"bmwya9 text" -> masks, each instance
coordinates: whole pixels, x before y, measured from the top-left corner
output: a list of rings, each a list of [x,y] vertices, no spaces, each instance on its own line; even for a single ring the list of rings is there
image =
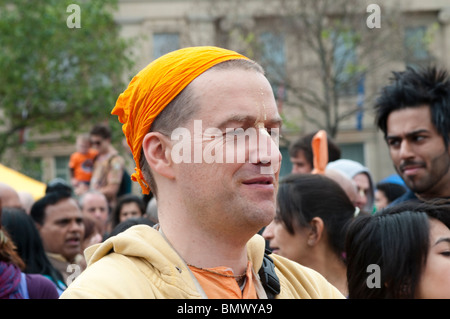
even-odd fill
[[[224,303],[219,307],[204,305],[189,305],[187,302],[182,305],[178,306],[177,313],[180,314],[196,314],[203,315],[206,317],[213,313],[228,314],[269,314],[273,312],[272,304],[268,303]]]

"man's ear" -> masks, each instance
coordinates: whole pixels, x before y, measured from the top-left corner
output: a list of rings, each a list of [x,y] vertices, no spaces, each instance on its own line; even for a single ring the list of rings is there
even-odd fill
[[[164,177],[171,179],[174,177],[172,165],[173,163],[171,156],[171,152],[172,146],[171,142],[168,137],[158,132],[151,132],[146,134],[143,140],[143,149],[144,155],[147,161],[153,172],[155,172]]]
[[[314,217],[310,222],[310,229],[308,235],[308,240],[307,242],[309,246],[314,246],[318,244],[324,235],[324,224],[323,220],[319,217]]]

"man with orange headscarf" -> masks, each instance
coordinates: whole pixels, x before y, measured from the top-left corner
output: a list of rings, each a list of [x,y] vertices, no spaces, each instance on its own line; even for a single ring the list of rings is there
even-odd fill
[[[119,97],[111,114],[118,115],[136,164],[136,171],[131,178],[140,184],[144,193],[153,192],[157,199],[159,224],[155,229],[141,224],[86,250],[88,267],[64,293],[63,298],[319,298],[343,298],[338,290],[316,272],[275,255],[269,257],[264,254],[265,240],[255,233],[273,219],[276,208],[275,203],[281,155],[276,141],[281,122],[271,87],[259,65],[236,52],[215,47],[191,47],[172,52],[154,61],[135,76],[125,91]]]

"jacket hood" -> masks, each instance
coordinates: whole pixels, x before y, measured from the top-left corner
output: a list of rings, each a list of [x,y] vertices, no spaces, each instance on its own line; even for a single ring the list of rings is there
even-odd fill
[[[362,173],[366,174],[368,176],[369,180],[370,187],[370,191],[368,195],[368,201],[364,208],[368,213],[372,212],[374,201],[374,194],[375,190],[373,180],[371,175],[369,169],[358,162],[352,160],[346,159],[340,159],[335,161],[334,161],[327,164],[327,169],[334,169],[339,171],[343,173],[351,179],[356,175]]]

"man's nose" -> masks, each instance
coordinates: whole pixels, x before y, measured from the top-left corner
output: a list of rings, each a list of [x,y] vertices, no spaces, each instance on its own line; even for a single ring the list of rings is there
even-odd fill
[[[96,217],[98,217],[102,215],[102,209],[98,208],[96,210],[95,208],[94,215]]]
[[[273,174],[278,172],[280,165],[282,157],[279,147],[277,135],[272,137],[265,128],[260,128],[258,134],[258,149],[257,154],[258,158],[257,162],[264,165],[263,170],[265,170],[260,173],[267,174]]]
[[[84,226],[85,225],[81,222],[77,220],[73,220],[70,224],[70,231],[80,231]]]
[[[406,140],[405,140],[401,142],[399,150],[399,154],[401,159],[403,159],[410,158],[414,156],[413,149],[410,143]]]

